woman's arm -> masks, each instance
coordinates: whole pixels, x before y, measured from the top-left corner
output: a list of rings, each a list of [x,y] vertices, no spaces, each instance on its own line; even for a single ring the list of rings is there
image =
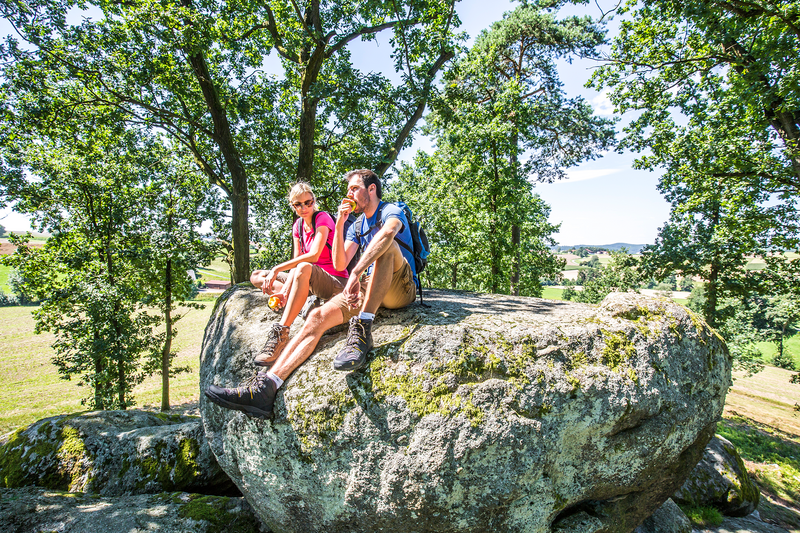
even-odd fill
[[[330,228],[321,225],[316,228],[315,235],[309,251],[303,254],[297,255],[299,251],[299,241],[295,236],[294,241],[295,256],[292,259],[279,264],[273,267],[267,275],[267,282],[270,291],[277,273],[292,269],[302,262],[308,262],[314,264],[318,261],[326,244]]]

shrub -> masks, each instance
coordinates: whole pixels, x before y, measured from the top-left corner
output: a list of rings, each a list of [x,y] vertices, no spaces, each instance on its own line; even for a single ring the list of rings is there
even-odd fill
[[[788,370],[796,370],[793,358],[788,352],[784,348],[783,353],[777,352],[771,361],[774,366]]]
[[[14,295],[6,295],[2,289],[0,289],[0,307],[15,306],[20,305],[18,298]]]

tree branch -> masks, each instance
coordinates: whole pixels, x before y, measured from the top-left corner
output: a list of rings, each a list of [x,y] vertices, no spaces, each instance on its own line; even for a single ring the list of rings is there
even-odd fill
[[[411,20],[398,20],[379,25],[362,29],[345,36],[328,49],[326,53],[326,58],[330,57],[344,47],[346,44],[360,36],[373,33],[378,33],[386,29],[391,28],[399,24],[417,25],[421,21]],[[329,41],[337,34],[334,32],[330,32],[324,40]]]

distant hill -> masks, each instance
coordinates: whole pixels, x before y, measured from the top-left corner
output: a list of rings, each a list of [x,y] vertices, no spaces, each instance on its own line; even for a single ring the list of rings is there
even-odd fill
[[[587,245],[583,244],[567,246],[561,245],[553,248],[554,251],[564,251],[575,248],[605,249],[615,251],[625,248],[631,254],[638,254],[646,244],[615,243],[611,244],[595,245]]]

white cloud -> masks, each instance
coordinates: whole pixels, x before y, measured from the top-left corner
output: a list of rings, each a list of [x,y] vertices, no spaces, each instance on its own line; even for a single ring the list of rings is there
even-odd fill
[[[618,172],[622,169],[613,168],[609,169],[602,169],[580,170],[567,170],[567,179],[564,181],[573,182],[587,180],[605,176]]]
[[[608,96],[608,90],[603,90],[602,92],[591,99],[590,104],[594,110],[593,114],[597,116],[609,117],[614,115],[614,106]]]

